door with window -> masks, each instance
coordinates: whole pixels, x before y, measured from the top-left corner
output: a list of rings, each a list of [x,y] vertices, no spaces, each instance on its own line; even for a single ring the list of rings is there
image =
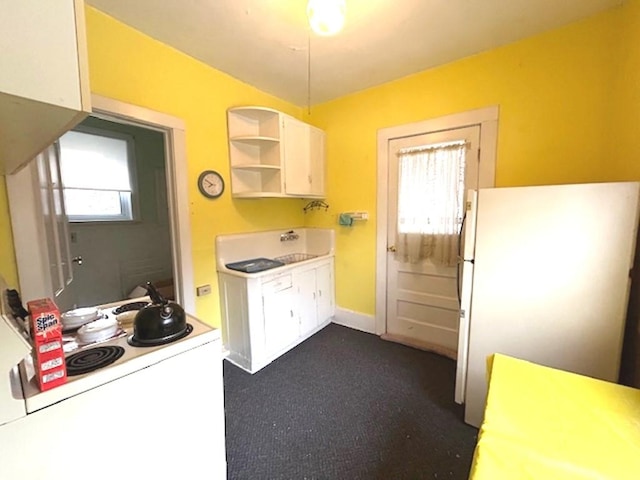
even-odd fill
[[[476,125],[390,140],[388,164],[387,293],[386,332],[384,338],[413,346],[430,350],[455,358],[458,338],[458,278],[459,234],[463,219],[467,190],[478,189],[480,126]]]

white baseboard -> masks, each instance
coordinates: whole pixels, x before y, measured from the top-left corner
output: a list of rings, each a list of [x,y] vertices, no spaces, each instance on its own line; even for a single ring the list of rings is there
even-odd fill
[[[375,318],[373,315],[369,315],[354,311],[337,307],[333,321],[333,323],[369,333],[375,334]]]

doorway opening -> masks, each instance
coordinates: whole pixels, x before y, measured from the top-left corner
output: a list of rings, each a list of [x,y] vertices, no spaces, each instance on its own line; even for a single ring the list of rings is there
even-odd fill
[[[456,290],[456,266],[439,266],[428,260],[410,262],[399,259],[395,252],[398,222],[397,212],[398,198],[398,153],[406,148],[460,141],[468,145],[465,180],[465,189],[494,187],[498,116],[498,107],[488,107],[482,109],[456,114],[420,122],[383,129],[378,132],[378,189],[376,267],[376,333],[384,338],[456,358],[458,327],[458,304]]]
[[[195,295],[193,279],[193,265],[191,247],[191,230],[190,226],[185,129],[184,121],[176,117],[97,95],[92,95],[92,116],[101,119],[124,125],[129,125],[161,133],[164,138],[164,151],[165,163],[164,174],[166,186],[166,203],[168,210],[168,223],[171,248],[171,257],[173,280],[173,289],[176,301],[189,313],[195,313]],[[161,183],[162,179],[152,180]]]
[[[67,214],[70,256],[73,260],[73,280],[57,298],[58,306],[65,311],[82,306],[97,305],[145,295],[144,284],[151,281],[166,299],[175,300],[171,238],[167,192],[165,149],[165,135],[158,131],[90,116],[59,140],[61,176]]]
[[[56,302],[59,295],[72,280],[67,267],[73,263],[65,245],[69,236],[66,232],[67,224],[59,209],[47,206],[52,213],[44,221],[42,193],[34,188],[39,184],[34,180],[39,173],[35,169],[41,164],[49,165],[50,156],[57,158],[56,148],[52,145],[38,157],[42,160],[8,177],[7,182],[14,237],[14,244],[22,297],[27,299],[42,298],[55,298]],[[131,125],[158,132],[164,139],[163,145],[165,162],[166,190],[166,199],[171,247],[171,266],[176,301],[189,313],[195,313],[195,295],[194,291],[186,159],[185,126],[181,119],[151,110],[104,97],[92,95],[92,116],[118,124]],[[47,191],[46,200],[52,202],[60,190],[59,186],[52,188],[53,183],[48,179],[46,172],[42,172],[46,182]],[[41,226],[39,219],[44,223],[58,226],[50,234],[41,234],[48,225]],[[56,186],[60,183],[56,178]]]

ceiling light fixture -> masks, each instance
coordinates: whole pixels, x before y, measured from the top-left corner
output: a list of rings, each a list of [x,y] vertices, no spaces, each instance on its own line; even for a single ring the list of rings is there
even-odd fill
[[[343,27],[345,22],[346,6],[345,0],[309,0],[307,7],[307,14],[310,25],[313,31],[322,36],[330,36],[339,32]]]

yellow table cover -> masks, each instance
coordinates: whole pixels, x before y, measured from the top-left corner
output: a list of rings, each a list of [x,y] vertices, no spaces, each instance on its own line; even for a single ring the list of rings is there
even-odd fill
[[[490,381],[484,420],[480,430],[470,475],[472,480],[583,479],[619,479],[640,480],[640,390],[538,365],[496,353],[489,360]]]

